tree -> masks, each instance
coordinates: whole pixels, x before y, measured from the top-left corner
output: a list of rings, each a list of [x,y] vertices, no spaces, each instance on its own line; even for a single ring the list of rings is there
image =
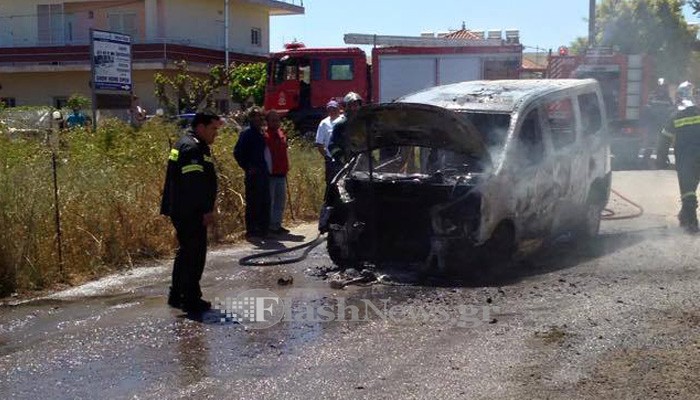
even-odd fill
[[[684,80],[688,72],[688,67],[691,56],[692,46],[695,39],[695,28],[689,26],[681,12],[685,0],[604,0],[597,6],[596,27],[596,40],[600,45],[613,47],[622,53],[629,54],[645,53],[654,56],[657,75],[671,81],[679,81]]]
[[[223,65],[213,67],[207,74],[196,74],[189,71],[186,61],[176,62],[177,71],[173,74],[159,72],[154,75],[155,89],[155,95],[161,105],[172,115],[187,112],[195,112],[207,108],[213,108],[214,104],[213,95],[221,88],[226,86],[229,81],[229,75]]]
[[[575,55],[580,55],[584,54],[589,45],[588,40],[588,38],[584,37],[577,37],[569,46],[570,54]]]
[[[66,103],[67,107],[73,110],[80,109],[84,109],[89,107],[91,102],[88,98],[80,94],[75,93],[71,95],[68,99]]]
[[[235,67],[231,72],[229,88],[232,100],[244,105],[251,97],[256,105],[262,105],[264,99],[264,95],[266,83],[266,65],[263,63],[253,63],[251,64],[242,64]]]
[[[693,13],[697,15],[698,14],[700,14],[700,0],[691,0],[689,1],[688,2],[689,6],[693,9]]]

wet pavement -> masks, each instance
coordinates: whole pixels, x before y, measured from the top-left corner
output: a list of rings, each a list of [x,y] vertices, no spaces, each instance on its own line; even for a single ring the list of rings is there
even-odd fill
[[[0,398],[134,398],[329,399],[384,398],[497,399],[700,398],[700,289],[700,237],[686,236],[676,227],[677,187],[674,171],[615,172],[613,187],[645,208],[642,218],[604,222],[599,239],[581,246],[566,237],[550,248],[518,263],[503,275],[487,283],[434,281],[414,286],[373,285],[332,289],[322,273],[332,266],[323,245],[313,250],[305,262],[275,267],[240,267],[237,260],[259,249],[249,244],[210,251],[202,289],[208,299],[229,299],[249,289],[266,289],[290,302],[295,321],[284,320],[266,330],[220,318],[216,313],[198,322],[165,305],[170,269],[169,260],[18,305],[9,298],[0,310]],[[344,301],[349,316],[357,306],[357,321],[306,314],[305,310],[331,309]],[[265,249],[292,246],[315,236],[314,224],[295,228],[296,240],[262,244]],[[614,196],[609,206],[620,216],[635,210]],[[411,274],[395,274],[399,281],[411,282]]]

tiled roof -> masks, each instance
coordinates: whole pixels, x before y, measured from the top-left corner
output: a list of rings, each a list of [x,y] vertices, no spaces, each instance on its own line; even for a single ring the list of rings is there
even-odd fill
[[[451,32],[444,36],[445,38],[452,39],[461,39],[476,40],[480,40],[481,38],[472,32],[466,29],[462,29],[452,32]]]

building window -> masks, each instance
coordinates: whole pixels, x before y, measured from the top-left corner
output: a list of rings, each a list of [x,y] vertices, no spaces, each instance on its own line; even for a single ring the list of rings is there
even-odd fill
[[[111,31],[118,32],[123,34],[132,36],[136,36],[138,32],[136,24],[136,13],[130,13],[120,12],[118,13],[109,13],[108,16],[109,26]]]
[[[67,105],[68,97],[64,96],[56,96],[54,97],[53,98],[53,104],[54,108],[59,109],[67,108]]]
[[[7,108],[12,107],[16,107],[16,99],[12,97],[3,97],[1,98],[0,99],[0,108],[7,107]]]
[[[251,44],[255,46],[260,47],[262,46],[262,32],[260,28],[252,28],[251,31]]]
[[[63,19],[63,4],[52,4],[50,5],[37,5],[37,18],[38,40],[40,44],[63,44],[65,33]]]
[[[353,80],[354,76],[353,71],[353,59],[333,59],[328,61],[328,80]]]

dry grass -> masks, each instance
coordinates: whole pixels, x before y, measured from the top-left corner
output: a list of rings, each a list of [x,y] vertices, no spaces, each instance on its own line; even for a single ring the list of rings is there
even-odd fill
[[[57,154],[59,197],[63,245],[64,273],[60,275],[56,246],[51,151],[44,141],[36,138],[10,139],[4,134],[0,135],[0,219],[0,296],[16,291],[40,290],[62,280],[75,284],[130,265],[145,258],[158,257],[171,253],[176,243],[168,220],[158,214],[169,145],[176,140],[179,133],[173,126],[153,120],[137,131],[118,121],[110,121],[99,128],[96,134],[83,130],[62,132]],[[232,158],[232,149],[237,139],[237,132],[223,130],[212,149],[219,173],[220,191],[217,204],[219,220],[213,234],[214,241],[234,241],[244,232],[243,174]],[[293,212],[296,219],[316,219],[323,195],[323,164],[314,148],[300,140],[293,142],[290,151],[292,167],[289,177]]]

